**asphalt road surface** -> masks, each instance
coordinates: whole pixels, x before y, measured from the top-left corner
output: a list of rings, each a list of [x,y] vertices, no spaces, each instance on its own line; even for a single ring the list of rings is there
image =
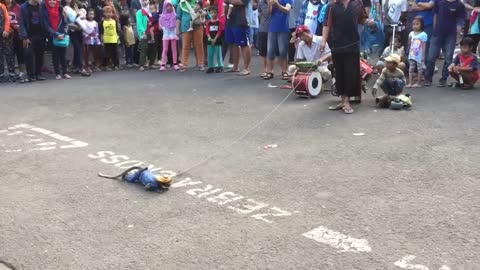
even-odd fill
[[[90,78],[76,77],[69,81],[48,80],[40,83],[0,85],[0,241],[0,260],[17,269],[300,269],[364,270],[407,269],[429,270],[480,270],[480,145],[479,90],[467,91],[434,87],[412,90],[414,106],[409,112],[375,109],[373,98],[368,93],[352,115],[329,111],[327,107],[335,104],[336,99],[326,92],[316,99],[301,98],[293,94],[263,122],[244,137],[245,132],[262,120],[288,95],[289,91],[271,87],[255,75],[243,79],[232,74],[206,74],[196,71],[184,73],[129,70],[96,74]],[[98,172],[115,174],[132,165],[151,166],[157,173],[173,175],[197,164],[201,165],[175,178],[169,191],[161,193],[147,192],[141,186],[97,177]],[[273,79],[270,86],[282,84],[279,79]],[[263,148],[270,144],[278,147]]]

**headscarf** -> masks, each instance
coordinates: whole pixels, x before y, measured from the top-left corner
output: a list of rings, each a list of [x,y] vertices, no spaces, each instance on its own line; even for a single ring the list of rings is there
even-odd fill
[[[55,2],[55,6],[51,8],[48,2],[49,1],[45,1],[45,6],[49,17],[49,21],[51,28],[55,31],[57,31],[59,23],[60,23],[59,3],[59,1],[57,0]]]
[[[162,13],[160,17],[160,24],[163,28],[164,27],[171,29],[175,27],[176,25],[176,13],[174,7],[173,9],[173,5],[170,0],[165,0],[163,4],[163,8]],[[170,5],[172,6],[172,12],[168,13],[167,10],[167,6]]]

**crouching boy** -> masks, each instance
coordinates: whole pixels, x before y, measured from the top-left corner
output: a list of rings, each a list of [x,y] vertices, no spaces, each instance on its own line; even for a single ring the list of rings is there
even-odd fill
[[[478,67],[478,61],[476,55],[471,52],[472,50],[473,40],[468,37],[461,39],[460,45],[461,53],[456,56],[452,64],[448,68],[449,73],[452,78],[457,81],[450,86],[455,87],[465,89],[472,89],[479,78]]]
[[[404,74],[402,70],[398,68],[399,63],[400,65],[401,60],[400,56],[396,54],[391,55],[386,57],[385,60],[386,67],[383,69],[381,74],[377,80],[372,90],[372,93],[375,97],[377,92],[378,88],[382,89],[385,95],[378,100],[391,100],[392,97],[396,97],[402,93],[406,83],[406,79]],[[385,104],[387,107],[391,104]]]

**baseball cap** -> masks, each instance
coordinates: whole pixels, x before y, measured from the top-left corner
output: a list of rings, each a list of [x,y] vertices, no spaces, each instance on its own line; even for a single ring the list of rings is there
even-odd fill
[[[307,28],[309,27],[305,25],[301,25],[297,27],[296,30],[296,34],[300,34],[306,32],[310,32],[309,28]]]

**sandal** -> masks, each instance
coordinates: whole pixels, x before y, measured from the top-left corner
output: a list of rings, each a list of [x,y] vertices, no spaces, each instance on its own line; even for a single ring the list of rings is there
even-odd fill
[[[343,110],[345,114],[353,114],[354,112],[353,108],[349,107],[344,107]]]
[[[342,110],[344,108],[343,104],[339,104],[337,105],[328,107],[328,109],[333,111]]]
[[[289,80],[291,76],[286,72],[283,72],[282,75],[282,80]]]
[[[268,75],[267,74],[266,72],[265,72],[263,72],[259,74],[259,77],[263,78]]]
[[[250,75],[250,72],[247,70],[243,70],[241,71],[237,74],[235,75],[240,76],[246,76]]]
[[[272,73],[266,73],[266,76],[262,78],[265,80],[270,80],[274,78],[274,74]]]

